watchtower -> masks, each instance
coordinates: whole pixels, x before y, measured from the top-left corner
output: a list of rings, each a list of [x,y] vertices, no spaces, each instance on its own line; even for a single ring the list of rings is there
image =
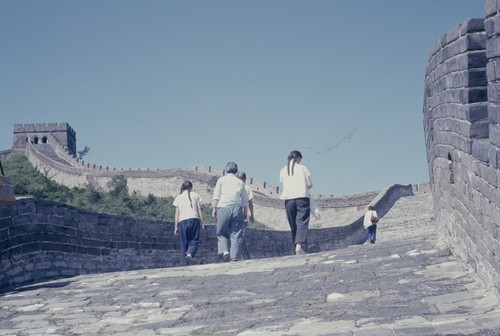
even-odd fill
[[[67,149],[70,155],[76,156],[76,132],[72,129],[68,123],[38,123],[34,124],[15,124],[14,127],[12,153],[24,153],[27,146],[28,141],[35,145],[39,144],[50,143],[51,139],[54,139],[49,135],[53,135],[58,143]]]

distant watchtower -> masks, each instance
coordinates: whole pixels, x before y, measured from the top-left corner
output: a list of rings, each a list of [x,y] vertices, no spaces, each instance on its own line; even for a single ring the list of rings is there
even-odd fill
[[[12,152],[16,153],[24,153],[27,146],[27,142],[31,141],[34,145],[48,143],[52,140],[50,134],[52,134],[58,142],[68,150],[69,154],[76,156],[76,132],[72,129],[68,123],[37,123],[35,124],[15,124],[14,127]]]

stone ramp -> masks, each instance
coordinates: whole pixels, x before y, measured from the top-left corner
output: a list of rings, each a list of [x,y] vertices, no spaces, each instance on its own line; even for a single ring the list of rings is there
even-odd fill
[[[72,167],[73,167],[70,163],[66,161],[58,155],[50,144],[38,144],[33,147],[40,153],[51,160],[61,164],[65,166]]]
[[[313,254],[236,262],[150,270],[79,276],[26,286],[0,296],[0,335],[239,335],[243,336],[278,335],[406,336],[445,335],[500,335],[500,309],[497,295],[483,288],[473,273],[451,254],[449,249],[436,235],[431,209],[432,201],[430,193],[400,199],[379,224],[377,243],[354,246],[345,249]]]

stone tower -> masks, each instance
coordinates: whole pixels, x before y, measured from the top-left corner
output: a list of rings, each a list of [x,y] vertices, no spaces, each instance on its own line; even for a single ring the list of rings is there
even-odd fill
[[[34,124],[15,124],[14,127],[12,153],[24,153],[28,141],[31,141],[34,145],[48,143],[55,140],[68,150],[70,155],[76,156],[76,132],[72,129],[68,123],[38,123]]]

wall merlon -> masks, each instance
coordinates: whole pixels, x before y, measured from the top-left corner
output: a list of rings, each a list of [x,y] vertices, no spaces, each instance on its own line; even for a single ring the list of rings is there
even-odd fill
[[[480,32],[484,32],[485,30],[485,22],[484,18],[473,18],[465,21],[460,27],[461,30],[460,33],[461,36],[466,35],[470,35],[471,33]],[[483,47],[484,49],[484,44]]]
[[[485,16],[488,17],[493,15],[497,13],[498,9],[497,4],[497,0],[487,0],[485,1],[484,10]]]
[[[488,36],[492,38],[496,35],[500,35],[500,19],[496,16],[492,16],[485,19],[485,29]]]
[[[499,149],[500,149],[500,125],[498,124],[490,124],[489,127],[490,140],[491,144]]]

